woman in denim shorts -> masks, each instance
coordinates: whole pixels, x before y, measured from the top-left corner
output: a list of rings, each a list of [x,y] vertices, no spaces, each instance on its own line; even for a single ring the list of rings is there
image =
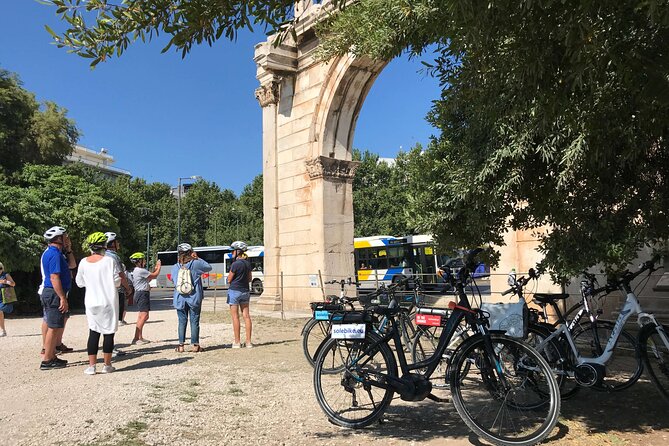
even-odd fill
[[[245,254],[244,254],[248,247],[247,244],[241,241],[235,241],[231,246],[233,249],[232,255],[234,259],[227,277],[227,281],[229,285],[227,302],[230,306],[230,310],[232,318],[234,338],[232,348],[241,348],[239,311],[240,309],[245,322],[246,344],[247,349],[254,347],[251,341],[252,329],[252,324],[249,312],[250,292],[249,284],[252,279],[252,267]]]

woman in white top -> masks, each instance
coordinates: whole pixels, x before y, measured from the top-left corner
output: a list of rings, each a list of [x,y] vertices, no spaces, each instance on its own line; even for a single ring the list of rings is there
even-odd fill
[[[85,298],[84,300],[89,328],[88,346],[89,366],[83,373],[90,375],[95,375],[100,336],[103,335],[103,353],[104,365],[101,373],[112,373],[115,369],[111,364],[112,353],[114,344],[114,335],[118,327],[119,302],[116,288],[120,285],[120,278],[118,269],[113,259],[105,256],[106,235],[99,231],[88,236],[85,243],[92,254],[80,262],[76,278],[76,282],[79,287],[86,288]]]

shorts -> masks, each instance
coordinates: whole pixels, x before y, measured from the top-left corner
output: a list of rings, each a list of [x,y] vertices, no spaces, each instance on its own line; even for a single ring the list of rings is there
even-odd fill
[[[150,312],[150,291],[136,291],[134,294],[134,303],[137,307],[137,311],[142,312]]]
[[[44,288],[44,289],[40,297],[44,315],[44,320],[47,324],[47,327],[52,329],[63,328],[65,323],[66,315],[59,310],[60,303],[60,299],[53,288]]]
[[[123,314],[125,311],[125,304],[126,300],[124,292],[119,291],[118,293],[119,303],[119,321],[123,321]]]
[[[229,290],[228,291],[227,304],[232,305],[248,304],[250,300],[250,291]]]
[[[14,310],[13,303],[5,304],[1,302],[0,303],[0,312],[2,312],[6,314],[9,314],[13,312]]]

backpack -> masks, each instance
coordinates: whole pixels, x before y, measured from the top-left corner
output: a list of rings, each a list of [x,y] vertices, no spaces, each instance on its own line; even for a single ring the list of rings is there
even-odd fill
[[[194,291],[194,287],[190,270],[190,267],[183,265],[179,268],[176,284],[176,288],[179,294],[186,295],[190,295]]]

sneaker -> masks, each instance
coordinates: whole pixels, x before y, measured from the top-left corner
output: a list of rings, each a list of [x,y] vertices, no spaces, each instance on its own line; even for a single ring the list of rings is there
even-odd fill
[[[104,365],[102,369],[101,373],[105,374],[114,372],[116,370],[115,367],[114,367],[110,365]]]
[[[1,330],[0,333],[0,337],[3,337],[7,336],[7,335],[5,330]]]
[[[96,373],[96,367],[94,366],[90,366],[84,370],[84,374],[89,375],[95,375]]]
[[[140,339],[136,341],[137,346],[138,345],[145,345],[151,343],[151,341],[146,339]]]
[[[233,343],[231,347],[231,348],[236,349],[241,348],[241,344],[237,343]]]
[[[63,366],[67,364],[69,362],[66,360],[64,360],[57,357],[56,357],[52,360],[55,362],[59,364],[63,364]]]
[[[40,365],[40,370],[48,370],[65,367],[67,362],[65,360],[65,363],[59,362],[55,360],[50,360],[52,361],[42,361]]]
[[[112,356],[113,358],[123,356],[125,356],[127,353],[118,349],[113,349]]]
[[[126,321],[122,320],[120,322],[119,320],[119,325],[121,326],[125,326],[129,324]]]
[[[244,347],[249,348],[254,348],[254,344],[252,343],[246,343],[246,346]]]
[[[58,346],[56,346],[56,351],[65,353],[67,352],[71,352],[75,349],[65,346],[67,345],[62,344]]]

